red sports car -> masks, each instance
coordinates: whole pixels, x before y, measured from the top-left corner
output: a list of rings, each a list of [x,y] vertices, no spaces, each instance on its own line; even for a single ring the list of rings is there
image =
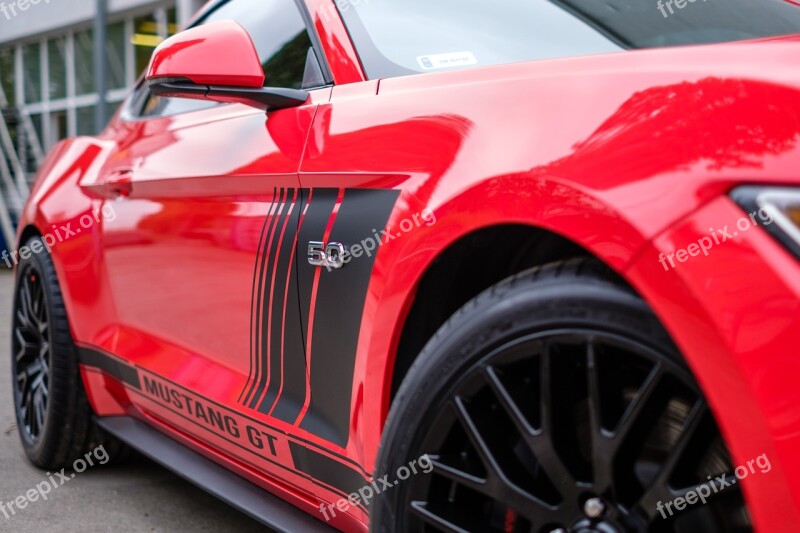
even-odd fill
[[[160,44],[144,77],[102,135],[65,140],[54,149],[40,170],[20,227],[18,248],[2,259],[17,266],[12,357],[16,408],[24,450],[35,465],[49,469],[83,466],[99,446],[118,457],[135,448],[279,531],[410,531],[564,533],[798,531],[800,508],[800,36],[800,4],[793,0],[404,0],[213,0],[186,30]]]

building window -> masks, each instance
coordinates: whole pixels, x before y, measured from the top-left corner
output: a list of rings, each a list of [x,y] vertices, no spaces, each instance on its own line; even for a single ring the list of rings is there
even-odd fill
[[[30,117],[36,133],[39,139],[43,139],[43,116],[40,114],[31,114]]]
[[[119,22],[109,26],[107,30],[107,43],[106,47],[107,69],[107,85],[109,90],[126,88],[125,56],[125,29],[124,22]]]
[[[96,135],[95,120],[95,106],[89,106],[76,109],[76,135]]]
[[[10,105],[15,105],[16,103],[14,67],[14,59],[15,57],[14,48],[8,47],[10,48],[0,48],[0,84]]]
[[[25,45],[22,52],[23,56],[24,95],[26,103],[36,103],[42,100],[41,60],[40,47],[40,42]]]
[[[175,7],[167,9],[166,13],[167,19],[167,35],[170,36],[175,35],[180,30],[179,24],[177,18],[177,9]]]
[[[23,117],[30,117],[41,145],[46,150],[59,140],[69,135],[93,135],[98,133],[95,123],[96,105],[103,105],[110,118],[126,95],[128,85],[145,69],[156,46],[179,29],[174,1],[152,2],[149,15],[146,11],[120,16],[108,25],[105,52],[108,91],[105,102],[101,102],[96,92],[96,73],[94,63],[94,33],[89,21],[38,37],[38,41],[0,47],[0,85],[10,105],[17,107]],[[13,139],[17,131],[12,131]]]
[[[95,88],[93,54],[93,31],[90,29],[75,33],[74,37],[75,73],[75,90],[77,95],[88,94],[94,92]]]
[[[48,64],[49,77],[48,84],[48,92],[50,100],[57,100],[67,98],[66,71],[66,37],[56,38],[47,42]]]
[[[134,27],[133,44],[135,48],[135,64],[137,76],[145,70],[149,64],[150,58],[155,49],[164,39],[159,30],[159,25],[155,15],[152,14],[140,17],[137,17],[134,21]]]
[[[48,144],[49,146],[53,146],[59,141],[67,136],[67,113],[66,109],[61,111],[55,111],[50,113],[50,138]]]

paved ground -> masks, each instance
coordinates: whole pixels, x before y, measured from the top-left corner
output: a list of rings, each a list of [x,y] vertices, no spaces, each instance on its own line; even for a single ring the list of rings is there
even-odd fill
[[[138,458],[129,464],[117,467],[93,467],[50,493],[48,500],[30,503],[25,509],[7,519],[0,511],[0,531],[13,531],[17,533],[36,533],[46,530],[62,532],[100,533],[155,532],[229,532],[246,533],[266,530],[252,520],[144,458]],[[9,372],[9,335],[12,299],[12,278],[10,272],[0,267],[0,502],[8,502],[47,479],[46,474],[32,467],[27,461],[20,446],[12,406]]]

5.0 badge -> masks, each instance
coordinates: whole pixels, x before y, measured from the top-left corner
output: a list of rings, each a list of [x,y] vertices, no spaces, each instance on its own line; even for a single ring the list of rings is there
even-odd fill
[[[308,262],[313,266],[323,266],[332,269],[341,269],[344,265],[344,260],[345,248],[343,244],[336,242],[331,242],[326,246],[324,242],[310,241],[308,247]]]

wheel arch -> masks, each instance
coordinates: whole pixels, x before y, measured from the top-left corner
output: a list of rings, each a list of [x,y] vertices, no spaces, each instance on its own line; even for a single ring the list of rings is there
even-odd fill
[[[35,225],[29,224],[22,228],[19,232],[19,238],[17,247],[18,249],[24,245],[29,239],[37,237],[42,237],[42,233]]]
[[[595,255],[570,239],[536,226],[519,224],[503,224],[486,227],[467,233],[442,250],[420,277],[402,324],[393,359],[390,379],[389,406],[391,406],[398,388],[422,349],[444,323],[462,306],[489,287],[524,270],[554,262],[578,258],[593,258],[608,265]],[[621,277],[619,282],[630,287]]]

